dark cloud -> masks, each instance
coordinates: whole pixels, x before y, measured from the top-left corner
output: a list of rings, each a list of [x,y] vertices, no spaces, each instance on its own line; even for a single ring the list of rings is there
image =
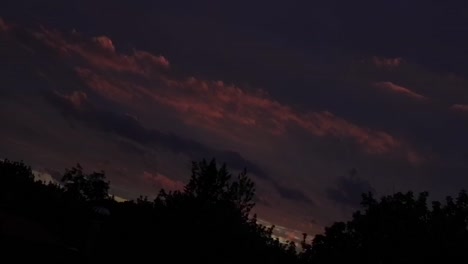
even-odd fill
[[[275,182],[273,182],[273,184],[276,190],[277,190],[281,197],[292,201],[302,203],[309,206],[314,206],[315,202],[304,193],[300,190],[288,187]]]
[[[329,199],[336,203],[346,207],[356,208],[360,205],[361,199],[363,193],[373,192],[374,190],[369,182],[359,177],[356,170],[352,170],[348,176],[341,177],[337,179],[336,186],[331,188],[327,189],[327,194]]]
[[[253,200],[257,205],[260,204],[266,207],[272,207],[272,204],[264,197],[259,195],[255,195],[253,199]]]
[[[74,118],[102,131],[129,139],[143,145],[151,145],[154,147],[161,147],[176,153],[181,153],[186,155],[193,159],[214,158],[221,162],[225,162],[229,166],[240,171],[245,168],[250,172],[263,179],[269,179],[269,176],[260,168],[251,162],[245,159],[237,152],[226,150],[217,150],[192,140],[183,138],[173,133],[164,133],[157,130],[151,130],[146,128],[142,125],[133,117],[129,115],[120,115],[113,112],[100,109],[89,101],[86,94],[80,91],[76,91],[69,95],[63,95],[57,92],[45,92],[44,96],[53,106],[58,107],[65,116]]]

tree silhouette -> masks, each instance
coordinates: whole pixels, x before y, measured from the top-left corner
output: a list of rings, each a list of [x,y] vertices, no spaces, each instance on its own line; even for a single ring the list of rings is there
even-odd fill
[[[4,203],[20,202],[21,199],[28,195],[28,191],[34,183],[34,176],[32,172],[31,168],[22,162],[13,162],[7,159],[0,162],[0,177],[1,181],[0,188],[0,200],[4,201]]]
[[[109,198],[108,192],[110,183],[105,180],[105,172],[94,172],[90,174],[85,174],[80,164],[77,164],[77,166],[67,170],[63,176],[62,181],[67,192],[76,197],[83,199],[87,201],[102,201]]]
[[[225,163],[218,169],[215,158],[212,161],[208,163],[206,160],[192,163],[192,174],[189,182],[184,189],[186,195],[195,197],[201,200],[212,203],[221,202],[229,203],[237,208],[245,218],[247,217],[254,205],[253,199],[255,194],[254,184],[250,178],[248,178],[246,170],[242,171],[238,176],[236,180],[232,180],[232,175],[228,172]]]
[[[242,171],[237,177],[233,177],[228,171],[225,164],[218,166],[214,159],[209,162],[205,160],[198,162],[193,162],[190,180],[183,191],[168,192],[161,190],[153,205],[162,216],[159,220],[163,226],[172,226],[172,232],[164,240],[170,243],[177,244],[180,237],[196,237],[198,242],[185,249],[187,256],[181,256],[180,261],[195,260],[201,261],[205,259],[216,260],[223,263],[238,263],[244,261],[266,260],[270,263],[282,263],[286,261],[295,261],[296,257],[294,245],[285,245],[272,237],[272,232],[274,227],[268,228],[257,223],[256,216],[250,217],[250,212],[254,205],[253,199],[255,194],[254,182],[247,176],[246,170]],[[148,201],[140,200],[142,206],[149,206]],[[189,256],[187,260],[183,258]]]
[[[306,234],[301,244],[302,251],[296,252],[295,243],[282,243],[273,237],[274,226],[268,227],[257,223],[257,215],[251,215],[256,187],[243,170],[234,178],[225,165],[218,166],[215,160],[193,162],[190,180],[182,191],[171,191],[161,190],[154,200],[143,197],[120,203],[108,198],[109,183],[102,172],[84,173],[80,165],[65,171],[63,177],[64,187],[35,181],[31,168],[22,162],[0,161],[0,244],[5,245],[3,252],[18,263],[33,255],[34,259],[51,263],[98,263],[119,262],[123,259],[131,259],[134,263],[151,259],[168,259],[173,262],[194,263],[305,263],[317,264],[326,263],[411,263],[468,261],[468,193],[462,190],[455,198],[447,197],[444,202],[428,202],[428,193],[398,193],[377,199],[370,193],[363,195],[361,210],[354,213],[349,222],[337,222],[326,228],[324,233],[315,236],[312,243],[306,243]]]
[[[351,221],[346,223],[338,222],[325,229],[325,233],[315,237],[311,246],[307,247],[302,257],[305,262],[316,263],[342,263],[346,261],[353,263],[420,263],[437,261],[445,263],[457,260],[468,260],[465,253],[468,249],[468,196],[465,191],[461,191],[455,200],[451,197],[447,197],[445,206],[438,202],[433,202],[431,209],[427,203],[428,193],[424,191],[415,197],[412,192],[405,193],[398,193],[376,200],[371,193],[363,195],[362,205],[363,212],[359,211],[355,212]]]

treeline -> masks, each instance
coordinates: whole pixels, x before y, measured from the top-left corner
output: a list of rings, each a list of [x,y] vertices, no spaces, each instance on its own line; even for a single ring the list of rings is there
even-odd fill
[[[255,186],[244,171],[236,176],[231,175],[224,166],[219,167],[215,161],[193,162],[190,180],[182,191],[168,192],[162,189],[154,201],[141,197],[133,201],[117,202],[108,195],[109,185],[103,172],[85,173],[79,165],[64,173],[61,186],[35,181],[31,168],[23,162],[0,161],[0,241],[6,254],[15,262],[21,262],[26,260],[43,261],[50,263],[146,262],[204,263],[395,263],[445,262],[467,260],[468,240],[468,194],[462,190],[456,198],[447,197],[444,203],[437,202],[427,203],[428,194],[399,193],[376,200],[371,194],[363,194],[362,210],[355,213],[349,222],[338,222],[326,228],[324,234],[315,236],[312,243],[303,242],[296,246],[293,242],[283,244],[272,236],[273,228],[260,225],[250,213],[254,205]]]

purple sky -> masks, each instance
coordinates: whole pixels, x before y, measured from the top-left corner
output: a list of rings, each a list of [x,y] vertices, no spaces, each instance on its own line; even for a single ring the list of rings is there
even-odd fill
[[[346,219],[359,205],[360,193],[370,191],[380,195],[398,191],[429,191],[435,200],[454,193],[468,184],[468,52],[468,10],[463,3],[429,4],[425,1],[331,1],[326,4],[313,4],[308,1],[237,1],[232,4],[216,1],[141,1],[131,4],[127,1],[46,1],[18,0],[6,4],[0,11],[0,54],[2,59],[0,75],[0,117],[4,124],[0,130],[0,156],[12,159],[23,159],[37,170],[54,175],[79,162],[87,169],[104,169],[113,184],[113,192],[121,197],[134,198],[140,194],[155,195],[160,188],[179,189],[190,176],[190,160],[216,157],[218,161],[227,163],[234,173],[246,167],[257,184],[257,211],[263,220],[292,229],[314,234],[333,221]]]

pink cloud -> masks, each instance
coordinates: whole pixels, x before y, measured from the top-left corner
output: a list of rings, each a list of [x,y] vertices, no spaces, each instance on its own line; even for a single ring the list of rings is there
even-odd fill
[[[82,105],[86,102],[88,98],[87,99],[87,94],[81,91],[75,91],[70,95],[66,96],[70,102],[71,102],[76,106],[78,107]]]
[[[162,188],[168,191],[183,190],[185,184],[180,181],[171,179],[168,177],[159,173],[153,174],[145,171],[143,174],[143,180],[147,183],[152,185],[156,185],[157,187]]]
[[[120,103],[140,106],[143,101],[151,101],[152,106],[161,106],[171,110],[185,123],[207,129],[222,136],[241,139],[255,131],[259,135],[263,134],[277,136],[286,135],[291,125],[302,128],[312,136],[351,140],[357,143],[364,151],[374,154],[382,154],[399,151],[416,153],[409,147],[388,133],[357,125],[326,111],[310,112],[300,112],[291,107],[271,98],[263,91],[247,91],[238,86],[220,81],[209,81],[193,77],[182,79],[174,77],[165,70],[169,67],[169,63],[163,56],[155,56],[148,52],[135,50],[131,55],[117,53],[111,39],[103,36],[87,41],[76,33],[68,39],[59,33],[43,29],[40,33],[36,34],[37,38],[58,51],[76,65],[78,61],[77,73],[94,91],[104,97]],[[426,98],[407,89],[389,82],[376,83],[376,86],[420,100]],[[379,61],[391,65],[399,65],[399,59]],[[415,160],[415,154],[405,156],[405,158]]]
[[[75,32],[68,38],[56,31],[50,31],[44,28],[35,34],[36,38],[42,41],[47,45],[59,51],[62,56],[72,58],[81,58],[86,63],[100,70],[130,73],[140,75],[147,75],[159,70],[169,68],[170,64],[168,60],[162,56],[156,56],[147,52],[135,50],[130,54],[121,54],[116,52],[114,45],[111,39],[105,36],[96,37],[91,39],[91,41],[87,40]]]
[[[376,66],[380,68],[394,68],[398,67],[403,63],[403,59],[399,57],[397,58],[383,58],[374,56],[372,59],[372,63]]]
[[[386,81],[388,82],[382,82],[374,83],[374,86],[383,90],[385,90],[411,98],[417,100],[421,101],[425,101],[429,99],[428,98],[424,96],[412,91],[409,89],[399,85],[395,84],[392,82]]]
[[[407,152],[407,159],[412,165],[417,166],[423,164],[425,160],[422,156],[415,152],[410,150],[410,151]]]
[[[103,78],[97,74],[88,69],[78,67],[74,70],[88,86],[93,89],[93,91],[102,96],[113,101],[120,103],[126,103],[132,101],[137,95],[133,92],[129,90],[124,86],[120,86],[108,78]]]
[[[106,36],[102,36],[98,37],[94,37],[93,40],[98,46],[102,47],[103,50],[106,50],[113,53],[115,52],[115,48],[111,39]]]
[[[72,104],[74,107],[78,108],[82,106],[87,102],[88,98],[86,93],[81,91],[73,91],[72,93],[68,95],[64,95],[57,92],[56,93],[55,91],[56,95]]]
[[[185,95],[154,97],[158,102],[166,105],[181,113],[182,116],[189,116],[200,121],[214,121],[209,124],[214,125],[226,122],[251,128],[256,128],[275,135],[282,135],[287,133],[288,124],[294,124],[304,129],[314,136],[329,136],[352,139],[356,141],[370,153],[385,153],[402,146],[400,142],[385,132],[375,131],[355,125],[326,111],[319,112],[299,113],[290,107],[259,93],[249,93],[233,85],[228,85],[221,82],[214,82],[199,80],[193,77],[184,81],[166,80],[166,85],[175,90],[190,91]]]

